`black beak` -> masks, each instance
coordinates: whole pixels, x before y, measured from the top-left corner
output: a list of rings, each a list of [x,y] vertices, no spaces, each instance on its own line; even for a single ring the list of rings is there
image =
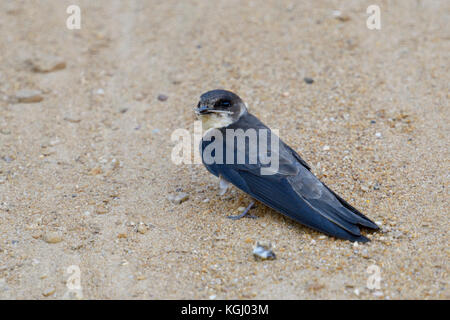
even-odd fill
[[[204,114],[209,113],[207,112],[211,109],[209,109],[208,105],[199,105],[198,107],[194,109],[196,114]]]

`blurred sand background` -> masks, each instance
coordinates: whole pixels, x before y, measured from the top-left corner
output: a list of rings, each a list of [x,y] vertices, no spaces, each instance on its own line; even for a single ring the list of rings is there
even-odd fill
[[[75,265],[79,268],[84,299],[231,299],[317,299],[449,299],[448,277],[449,265],[449,100],[450,1],[191,1],[0,1],[0,299],[58,299],[67,297],[68,266]],[[216,88],[230,89],[240,95],[249,105],[252,112],[272,128],[280,129],[280,136],[306,159],[317,176],[381,226],[383,230],[368,235],[372,242],[359,246],[319,234],[285,218],[260,204],[250,212],[260,218],[231,221],[225,217],[248,205],[250,198],[236,189],[224,197],[218,196],[218,181],[201,165],[174,165],[169,158],[174,144],[169,137],[176,128],[193,129],[193,109],[201,93]],[[251,252],[255,241],[271,241],[277,260],[256,262]],[[81,7],[81,30],[66,29],[67,7],[73,3]],[[381,7],[381,30],[368,30],[366,8],[373,3]],[[379,289],[367,289],[368,266],[378,265],[381,279]],[[177,192],[188,192],[189,200],[177,205],[166,198]],[[315,81],[308,85],[303,78],[310,77]]]

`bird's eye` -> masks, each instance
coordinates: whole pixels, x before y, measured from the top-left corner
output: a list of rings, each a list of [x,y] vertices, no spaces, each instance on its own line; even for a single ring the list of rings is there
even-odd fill
[[[227,108],[231,106],[231,102],[227,100],[222,100],[218,101],[215,105],[215,106],[225,108]]]

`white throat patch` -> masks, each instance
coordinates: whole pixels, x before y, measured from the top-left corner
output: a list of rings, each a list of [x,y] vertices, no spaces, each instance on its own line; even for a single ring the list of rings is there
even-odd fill
[[[218,129],[230,125],[233,121],[231,117],[228,114],[224,113],[216,114],[218,113],[211,113],[209,114],[205,114],[201,116],[203,130],[205,132],[211,129]]]
[[[208,113],[210,114],[205,114],[201,116],[200,117],[202,121],[203,136],[208,131],[212,129],[217,129],[221,128],[226,127],[233,123],[233,119],[229,114],[225,113]],[[240,113],[238,117],[238,119],[247,112],[247,104],[245,104],[245,108],[241,108]]]

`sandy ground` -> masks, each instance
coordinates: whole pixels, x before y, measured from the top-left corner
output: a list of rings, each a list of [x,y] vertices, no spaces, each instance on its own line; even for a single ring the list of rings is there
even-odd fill
[[[449,280],[449,100],[450,2],[444,1],[51,1],[0,1],[0,299],[58,299],[70,296],[68,266],[79,267],[83,298],[108,299],[205,299],[254,298],[291,299],[342,298],[359,299],[450,299]],[[176,165],[171,162],[171,133],[178,128],[193,130],[193,109],[201,93],[218,87],[236,91],[250,106],[250,110],[272,128],[279,129],[281,137],[306,159],[321,179],[375,221],[382,224],[382,231],[368,235],[373,241],[358,246],[320,234],[291,221],[260,204],[252,213],[260,218],[235,221],[225,218],[250,202],[250,198],[236,189],[224,197],[218,196],[218,181],[201,165]],[[254,261],[252,250],[255,240],[271,241],[278,259],[271,261]],[[366,7],[376,2],[381,8],[381,31],[366,28]],[[65,69],[44,73],[32,69],[51,54],[66,63]],[[66,29],[67,5],[76,4],[81,8],[81,30]],[[41,102],[18,103],[16,96],[21,89],[41,90]],[[181,191],[188,193],[190,198],[178,206],[167,200],[169,194]],[[375,284],[369,270],[379,270],[380,287],[370,290],[366,285]],[[165,102],[157,99],[161,93],[169,96]],[[313,78],[314,83],[306,84],[303,77]]]

